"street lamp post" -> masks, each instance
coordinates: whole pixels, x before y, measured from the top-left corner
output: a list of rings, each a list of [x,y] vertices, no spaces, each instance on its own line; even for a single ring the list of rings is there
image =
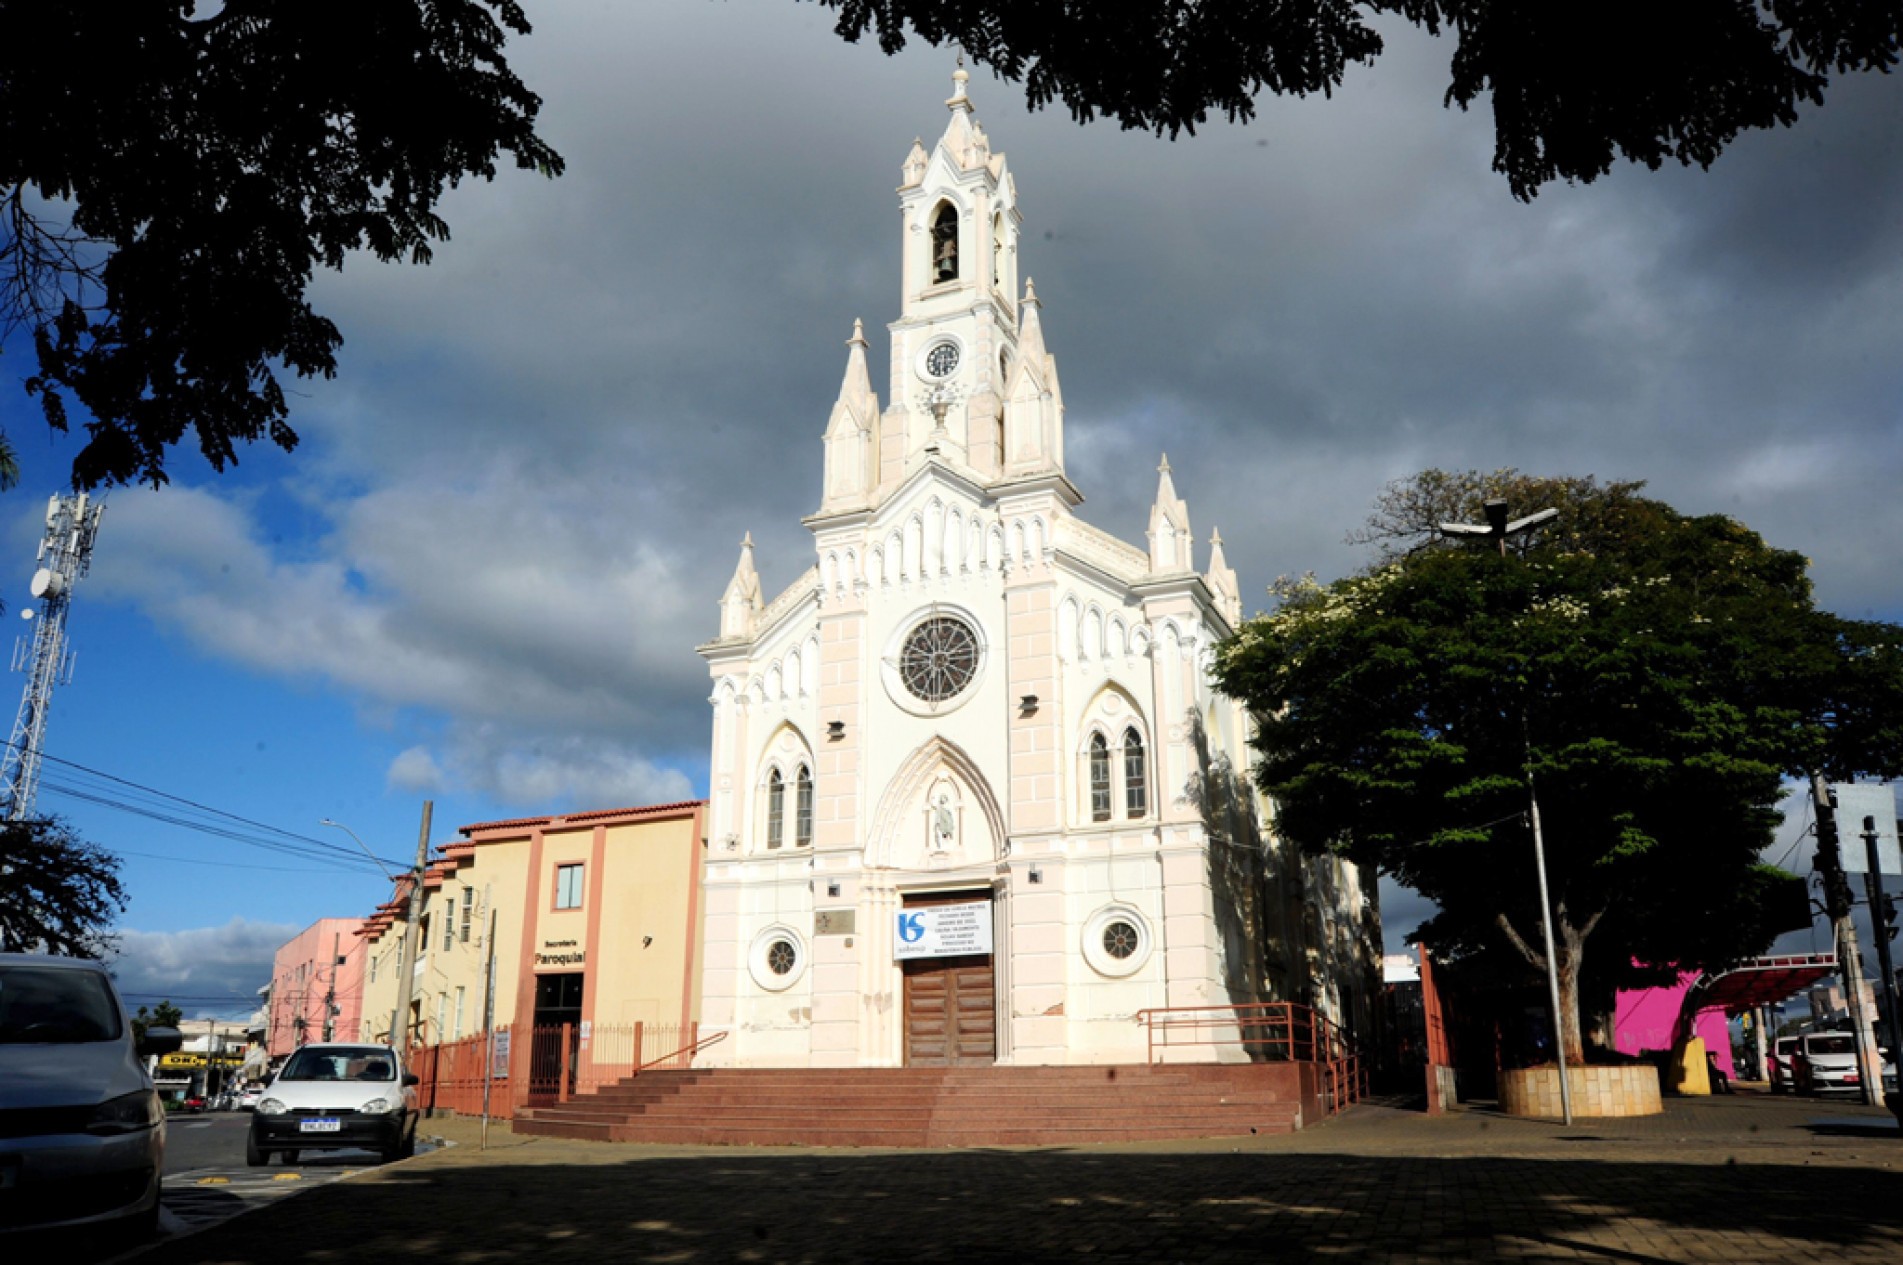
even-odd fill
[[[1525,711],[1522,704],[1522,737],[1544,946],[1564,1123],[1570,1126],[1573,1119],[1552,914],[1544,852],[1541,816],[1531,762],[1530,738],[1526,731]],[[1558,510],[1550,507],[1518,520],[1509,521],[1506,500],[1496,498],[1485,501],[1484,508],[1488,520],[1486,524],[1442,523],[1439,531],[1449,537],[1480,537],[1495,540],[1500,556],[1505,559],[1507,537],[1525,532],[1558,516]]]

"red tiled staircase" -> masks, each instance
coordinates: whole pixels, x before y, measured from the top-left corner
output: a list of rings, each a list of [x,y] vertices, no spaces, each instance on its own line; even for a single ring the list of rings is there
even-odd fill
[[[614,1141],[679,1144],[937,1147],[1001,1145],[1049,1145],[1290,1132],[1302,1125],[1298,1064],[1110,1066],[845,1069],[703,1069],[650,1071],[564,1103],[534,1102],[515,1116],[515,1132]]]

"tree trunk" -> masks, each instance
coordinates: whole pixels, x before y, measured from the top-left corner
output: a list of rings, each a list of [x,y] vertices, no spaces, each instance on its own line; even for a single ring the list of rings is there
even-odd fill
[[[1601,918],[1603,911],[1595,912],[1579,925],[1572,923],[1563,899],[1557,905],[1554,915],[1554,940],[1559,993],[1558,1040],[1568,1066],[1583,1065],[1585,1058],[1579,999],[1579,982],[1584,943]],[[1505,914],[1498,914],[1497,922],[1512,944],[1540,972],[1543,983],[1548,965],[1545,955],[1522,938]]]

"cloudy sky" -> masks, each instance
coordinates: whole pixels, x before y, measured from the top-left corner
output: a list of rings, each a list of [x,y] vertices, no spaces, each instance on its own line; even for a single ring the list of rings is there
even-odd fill
[[[877,363],[899,296],[895,183],[910,140],[943,130],[950,54],[920,47],[894,58],[834,38],[826,11],[784,0],[575,3],[529,5],[537,30],[510,57],[545,102],[542,132],[570,164],[558,182],[516,173],[461,188],[441,208],[454,233],[425,270],[354,262],[314,292],[346,337],[338,380],[298,386],[295,455],[255,450],[222,478],[181,453],[170,488],[113,492],[96,556],[71,617],[78,672],[55,702],[43,804],[128,857],[127,976],[217,1005],[256,986],[271,943],[320,916],[368,911],[385,887],[370,865],[254,845],[354,847],[320,818],[341,820],[388,859],[414,850],[423,799],[435,800],[434,838],[491,817],[642,803],[704,794],[708,679],[691,646],[715,632],[717,598],[749,529],[769,592],[806,567],[826,420],[855,316],[867,321]],[[1219,525],[1247,595],[1283,573],[1339,574],[1361,560],[1343,541],[1385,482],[1432,464],[1639,478],[1684,510],[1727,512],[1813,559],[1821,601],[1848,614],[1903,618],[1895,545],[1903,536],[1903,83],[1845,82],[1795,130],[1743,138],[1711,173],[1630,170],[1521,205],[1491,171],[1488,115],[1440,109],[1451,45],[1397,26],[1387,54],[1330,101],[1264,101],[1258,121],[1173,142],[1025,110],[1021,92],[977,71],[970,90],[995,147],[1008,153],[1026,215],[1022,267],[1035,279],[1066,392],[1068,460],[1091,522],[1138,540],[1165,449],[1199,534]],[[6,502],[0,597],[23,608],[45,494],[59,487],[76,445],[48,434],[16,386],[31,364],[18,343],[0,357],[0,422],[22,452],[28,479]],[[126,812],[129,803],[203,826],[216,808],[225,836]],[[1419,911],[1391,893],[1391,940],[1411,930]]]

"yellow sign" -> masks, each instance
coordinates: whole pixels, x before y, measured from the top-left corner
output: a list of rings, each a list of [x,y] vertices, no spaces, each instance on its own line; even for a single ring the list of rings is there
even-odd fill
[[[242,1054],[228,1053],[210,1055],[180,1052],[160,1056],[159,1065],[161,1069],[191,1069],[211,1067],[233,1068],[242,1066],[244,1059]]]

